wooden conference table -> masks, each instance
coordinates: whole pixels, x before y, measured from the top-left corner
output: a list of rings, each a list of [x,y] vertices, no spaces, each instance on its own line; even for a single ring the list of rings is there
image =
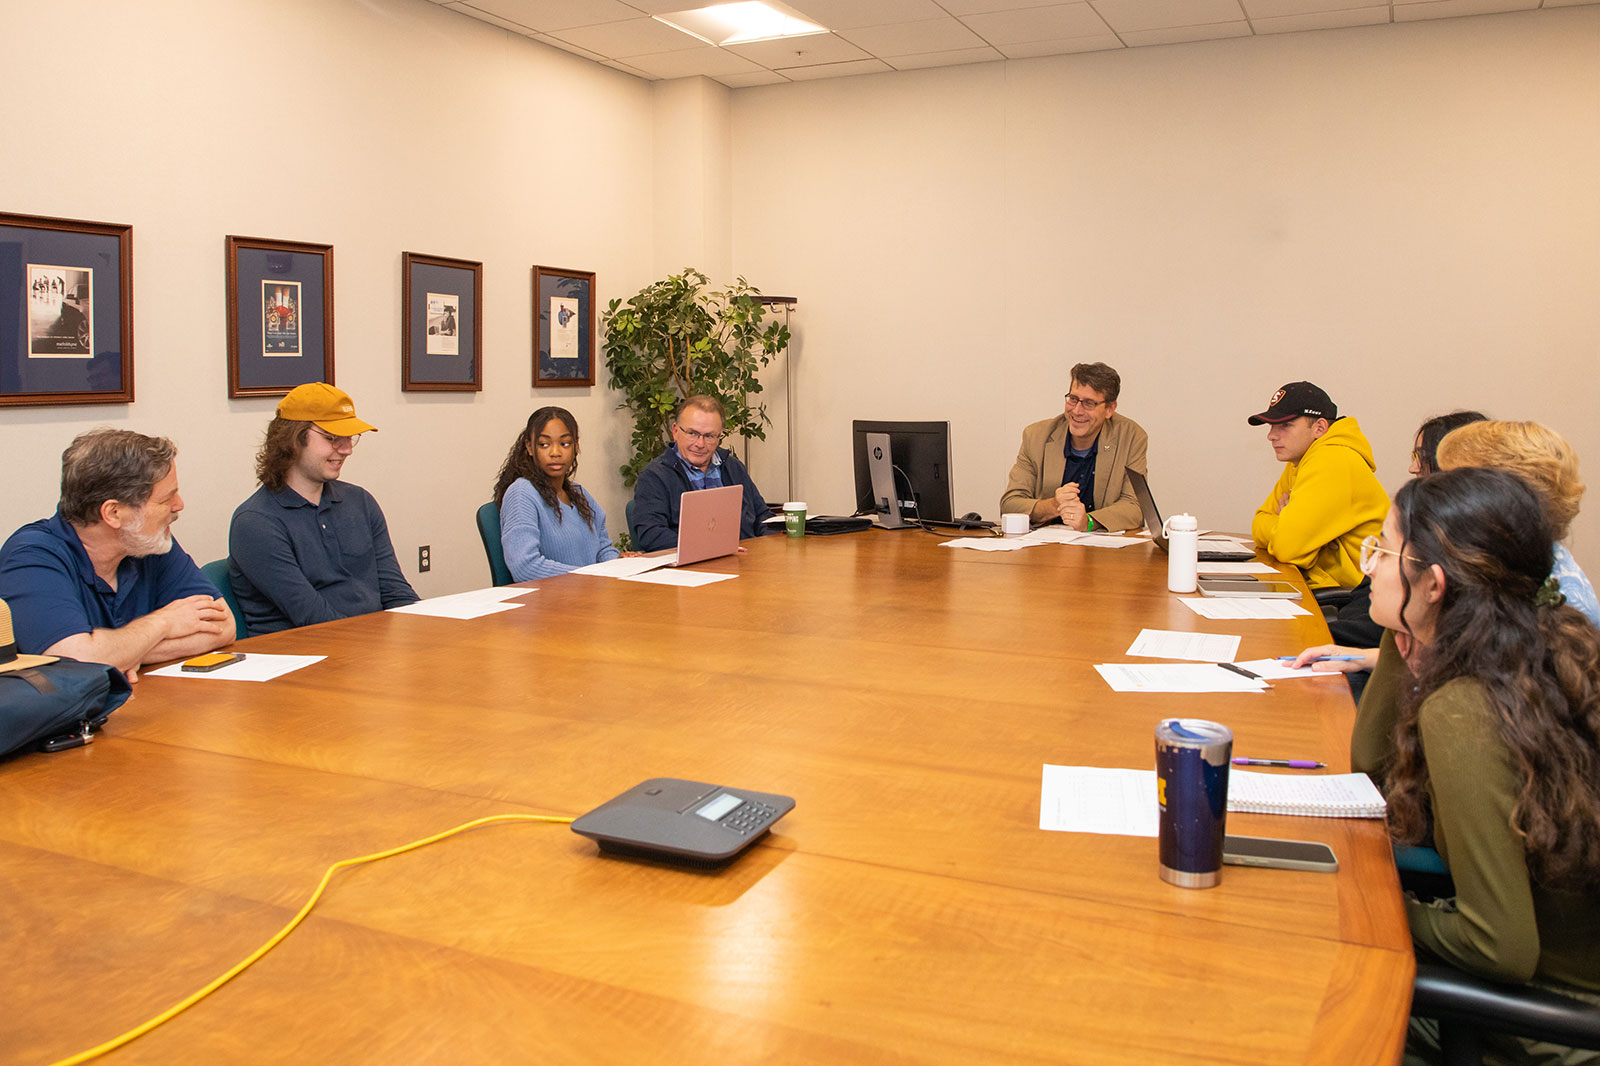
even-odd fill
[[[570,575],[541,582],[518,609],[471,621],[383,613],[249,640],[246,651],[327,654],[327,660],[268,684],[146,677],[92,746],[0,762],[0,1062],[45,1063],[122,1033],[198,988],[256,948],[300,907],[327,866],[497,813],[580,814],[647,777],[674,776],[796,796],[798,807],[758,846],[720,873],[691,872],[607,857],[562,825],[498,824],[337,876],[322,904],[279,949],[186,1014],[107,1057],[104,1062],[485,1063],[1393,1063],[1398,1057],[1414,965],[1382,822],[1230,815],[1230,831],[1328,841],[1341,861],[1338,875],[1229,867],[1219,888],[1183,891],[1157,879],[1155,840],[1040,831],[1043,763],[1150,767],[1156,720],[1177,713],[1231,723],[1241,753],[1319,758],[1344,771],[1353,707],[1341,678],[1283,682],[1265,695],[1115,695],[1091,664],[1120,661],[1140,627],[1242,633],[1241,660],[1288,652],[1326,638],[1321,620],[1207,622],[1166,594],[1163,562],[1147,544],[1121,551],[1049,545],[1006,554],[946,549],[920,530],[827,538],[760,538],[745,555],[699,566],[740,577],[693,590]]]

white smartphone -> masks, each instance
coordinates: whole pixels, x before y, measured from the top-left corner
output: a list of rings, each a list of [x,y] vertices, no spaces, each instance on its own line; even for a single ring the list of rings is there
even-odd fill
[[[1200,577],[1197,583],[1199,592],[1202,596],[1257,598],[1288,598],[1299,599],[1302,594],[1295,586],[1287,582],[1273,581],[1244,580],[1236,576],[1225,578]]]
[[[1224,864],[1330,872],[1336,872],[1339,866],[1336,857],[1327,844],[1297,840],[1226,835],[1223,848],[1223,860]]]

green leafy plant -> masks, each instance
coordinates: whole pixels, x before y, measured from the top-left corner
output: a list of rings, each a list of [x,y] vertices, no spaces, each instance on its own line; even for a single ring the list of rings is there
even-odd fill
[[[760,291],[740,277],[724,291],[706,292],[708,277],[691,267],[681,272],[653,283],[625,302],[613,299],[603,317],[605,355],[610,387],[623,392],[621,406],[633,414],[632,454],[621,470],[625,487],[633,486],[644,467],[668,446],[667,431],[678,402],[690,395],[705,394],[716,397],[726,407],[725,434],[765,440],[765,427],[771,424],[764,403],[749,402],[763,391],[758,372],[786,349],[791,335],[780,319],[768,322]]]

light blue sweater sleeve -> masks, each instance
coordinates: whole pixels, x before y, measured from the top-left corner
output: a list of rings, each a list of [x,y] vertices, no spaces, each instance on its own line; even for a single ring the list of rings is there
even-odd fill
[[[610,543],[606,532],[604,512],[585,491],[594,514],[594,528],[588,526],[572,505],[562,505],[560,519],[526,479],[518,479],[507,489],[500,508],[502,549],[514,581],[525,581],[558,575],[588,564],[617,557],[618,553]]]
[[[1600,605],[1597,601],[1595,590],[1588,578],[1565,545],[1557,543],[1555,547],[1555,561],[1551,576],[1556,577],[1567,602],[1587,616],[1591,621],[1600,627]]]

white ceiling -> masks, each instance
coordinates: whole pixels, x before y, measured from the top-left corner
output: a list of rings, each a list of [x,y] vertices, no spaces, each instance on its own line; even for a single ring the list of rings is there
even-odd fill
[[[1393,23],[1595,3],[1600,0],[1148,0],[787,0],[787,6],[832,31],[824,35],[713,48],[649,16],[709,4],[684,0],[435,0],[442,6],[650,81],[703,75],[733,88],[870,73],[1265,34]]]

